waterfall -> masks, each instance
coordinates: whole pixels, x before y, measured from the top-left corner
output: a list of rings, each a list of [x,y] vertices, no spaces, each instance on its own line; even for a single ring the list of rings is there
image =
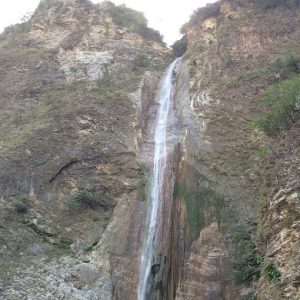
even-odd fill
[[[154,142],[155,148],[154,153],[153,168],[151,192],[151,202],[148,211],[148,225],[145,236],[145,240],[143,246],[140,266],[140,270],[137,295],[137,300],[144,300],[149,299],[150,290],[149,283],[149,279],[153,262],[160,239],[158,238],[159,234],[159,222],[162,217],[160,214],[161,201],[163,201],[162,196],[162,190],[164,183],[164,176],[167,160],[167,125],[170,102],[172,98],[173,82],[174,72],[176,72],[176,65],[180,59],[176,59],[168,68],[162,81],[160,90],[157,99],[159,106],[155,126]]]

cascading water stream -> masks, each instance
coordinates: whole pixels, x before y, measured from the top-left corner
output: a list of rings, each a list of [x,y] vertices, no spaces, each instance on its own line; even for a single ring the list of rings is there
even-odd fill
[[[141,259],[137,298],[139,300],[144,300],[149,299],[149,279],[151,271],[151,267],[155,256],[159,240],[157,237],[159,234],[159,219],[161,219],[160,212],[160,207],[162,199],[162,190],[164,182],[164,176],[167,159],[167,125],[170,102],[172,97],[173,77],[179,59],[176,59],[168,68],[162,82],[160,91],[157,100],[159,104],[159,107],[157,115],[154,139],[155,148],[154,153],[153,173],[152,177],[151,196],[151,204],[148,213],[148,226],[143,247]]]

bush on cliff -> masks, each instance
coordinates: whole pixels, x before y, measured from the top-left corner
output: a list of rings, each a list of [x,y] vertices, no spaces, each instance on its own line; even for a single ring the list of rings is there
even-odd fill
[[[111,2],[107,2],[107,10],[111,16],[113,20],[117,25],[128,28],[131,31],[139,34],[146,39],[155,41],[162,42],[162,37],[158,31],[152,29],[147,26],[147,20],[143,14],[127,7],[124,5],[116,6]]]
[[[300,0],[258,0],[257,3],[258,3],[264,7],[267,8],[271,8],[279,6],[291,7],[295,6],[300,5]]]
[[[260,274],[261,264],[261,257],[258,255],[254,241],[252,240],[251,233],[245,226],[239,224],[232,233],[232,239],[235,250],[234,251],[234,274],[236,282],[240,284],[249,284],[254,280],[259,278]]]
[[[13,205],[15,212],[20,213],[26,213],[28,211],[29,207],[29,200],[27,196],[21,196],[14,201]]]
[[[292,74],[296,73],[300,73],[300,58],[293,55],[287,55],[289,56],[282,57],[276,60],[275,65],[275,71],[279,73],[280,74],[280,78],[285,79],[289,78]]]
[[[184,33],[186,28],[187,28],[190,26],[196,26],[202,22],[206,19],[210,18],[214,18],[218,17],[220,13],[220,8],[221,4],[218,0],[218,2],[210,4],[207,4],[206,7],[202,7],[194,11],[190,18],[189,22],[183,25],[182,29],[181,27],[181,32]]]
[[[299,116],[300,106],[300,76],[297,76],[290,79],[269,86],[267,90],[266,95],[262,100],[264,105],[268,112],[256,120],[253,124],[253,126],[263,131],[269,135],[273,135],[279,133],[281,130],[290,128],[291,125],[294,124]]]
[[[114,206],[114,204],[111,199],[101,196],[97,196],[90,192],[86,190],[79,190],[73,194],[70,200],[72,205],[79,206],[85,206],[91,208],[103,207],[104,209],[110,208]]]
[[[269,261],[264,264],[264,268],[263,269],[269,281],[272,282],[280,281],[282,275],[281,273],[274,264],[273,262]]]
[[[177,41],[171,46],[173,51],[174,56],[179,57],[180,57],[186,52],[187,48],[187,40],[185,36],[183,37]]]

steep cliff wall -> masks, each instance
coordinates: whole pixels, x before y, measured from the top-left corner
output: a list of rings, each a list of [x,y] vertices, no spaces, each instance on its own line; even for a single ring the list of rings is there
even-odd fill
[[[0,45],[1,68],[0,75],[1,128],[0,139],[0,195],[1,203],[0,234],[1,242],[0,299],[11,299],[31,298],[40,299],[113,299],[130,299],[135,291],[138,255],[136,251],[143,218],[143,172],[140,150],[147,103],[154,100],[161,72],[170,61],[169,51],[161,41],[158,33],[147,27],[143,15],[124,7],[116,7],[108,1],[95,6],[88,1],[53,0],[41,2],[31,19],[26,23],[7,28],[1,36]]]
[[[184,200],[187,211],[188,226],[191,238],[191,246],[186,252],[185,266],[182,273],[177,295],[177,299],[299,299],[298,273],[299,257],[298,225],[299,213],[297,206],[299,199],[299,121],[297,113],[293,122],[288,123],[288,128],[270,136],[252,125],[258,117],[264,116],[268,110],[261,103],[268,86],[296,76],[299,69],[287,70],[287,60],[290,56],[297,66],[300,56],[299,6],[266,6],[254,1],[221,1],[198,10],[183,28],[189,48],[184,56],[185,66],[181,72],[183,80],[177,100],[184,108],[182,117],[186,132],[183,155],[185,167],[179,171],[177,197]],[[189,89],[185,94],[181,89]]]

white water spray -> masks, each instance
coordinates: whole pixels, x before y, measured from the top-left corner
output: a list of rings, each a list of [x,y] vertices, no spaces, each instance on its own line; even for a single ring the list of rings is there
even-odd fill
[[[167,134],[166,134],[168,115],[170,105],[170,101],[172,97],[173,78],[177,63],[179,59],[176,59],[168,68],[164,77],[162,83],[158,98],[159,107],[156,122],[155,135],[154,137],[155,147],[153,169],[153,175],[151,191],[151,205],[148,212],[149,216],[149,223],[145,237],[145,241],[143,247],[140,267],[140,271],[137,295],[137,300],[146,300],[149,294],[149,278],[153,259],[156,253],[157,243],[159,239],[155,238],[158,236],[158,224],[159,218],[163,218],[159,214],[162,197],[162,189],[164,182],[164,175],[167,158]]]

